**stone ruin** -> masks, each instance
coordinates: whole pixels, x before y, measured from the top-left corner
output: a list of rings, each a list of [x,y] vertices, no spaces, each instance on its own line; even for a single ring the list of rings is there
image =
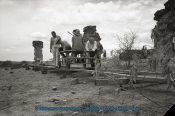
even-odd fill
[[[154,51],[153,56],[157,61],[158,64],[160,64],[165,60],[168,58],[174,58],[175,56],[175,42],[174,44],[175,38],[175,0],[169,0],[164,4],[165,8],[157,11],[154,15],[154,20],[158,21],[157,22],[156,26],[152,30],[151,38],[154,40]],[[161,66],[159,65],[158,65],[159,67]]]
[[[41,63],[43,60],[42,47],[43,49],[43,42],[41,41],[33,41],[33,44],[32,42],[34,49],[34,61],[37,63]]]

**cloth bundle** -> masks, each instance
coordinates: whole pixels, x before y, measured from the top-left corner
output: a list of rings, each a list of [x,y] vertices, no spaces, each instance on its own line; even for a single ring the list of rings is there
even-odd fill
[[[96,26],[87,26],[83,28],[84,35],[85,34],[94,34],[96,31]]]
[[[87,42],[89,37],[95,37],[93,38],[97,41],[100,41],[101,39],[99,33],[97,33],[96,26],[87,26],[83,28],[83,33],[84,31],[83,38],[84,42],[86,43]]]

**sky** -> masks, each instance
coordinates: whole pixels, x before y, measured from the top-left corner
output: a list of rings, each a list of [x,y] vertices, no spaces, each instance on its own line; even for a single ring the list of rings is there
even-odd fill
[[[44,61],[52,58],[49,48],[50,43],[51,31],[55,31],[62,39],[67,41],[71,44],[71,36],[68,32],[72,32],[73,29],[80,29],[81,33],[83,33],[83,27],[90,25],[97,25],[97,31],[100,35],[102,39],[101,42],[109,54],[110,50],[119,48],[119,43],[116,35],[120,36],[127,33],[131,30],[137,34],[137,40],[136,38],[135,48],[138,49],[145,45],[152,47],[153,43],[150,36],[151,34],[151,28],[152,30],[157,22],[153,20],[154,14],[157,10],[164,8],[164,3],[168,0],[0,0],[0,60],[11,60],[15,61],[28,60],[34,60],[34,49],[32,45],[32,40],[40,40],[44,42],[43,55]]]

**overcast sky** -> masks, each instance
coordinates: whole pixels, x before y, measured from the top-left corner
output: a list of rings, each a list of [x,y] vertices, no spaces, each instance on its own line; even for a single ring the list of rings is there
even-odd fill
[[[0,60],[33,60],[34,55],[34,49],[32,46],[32,40],[42,40],[44,43],[43,53],[44,55],[44,60],[52,59],[52,55],[49,51],[50,32],[55,30],[58,35],[60,35],[63,40],[67,40],[71,44],[71,35],[66,32],[68,31],[72,32],[72,29],[79,28],[82,33],[84,27],[88,25],[96,25],[99,33],[102,39],[102,43],[104,47],[108,52],[113,49],[118,48],[118,43],[116,38],[116,34],[121,35],[130,31],[131,30],[137,33],[138,37],[136,43],[135,48],[140,48],[144,45],[152,46],[153,44],[150,37],[151,29],[155,26],[156,22],[153,20],[154,14],[157,10],[164,8],[163,4],[168,0],[0,0]]]

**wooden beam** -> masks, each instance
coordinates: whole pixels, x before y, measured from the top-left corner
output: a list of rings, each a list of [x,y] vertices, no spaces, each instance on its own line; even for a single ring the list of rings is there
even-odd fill
[[[93,57],[64,57],[66,58],[62,58],[65,59],[96,59]]]

